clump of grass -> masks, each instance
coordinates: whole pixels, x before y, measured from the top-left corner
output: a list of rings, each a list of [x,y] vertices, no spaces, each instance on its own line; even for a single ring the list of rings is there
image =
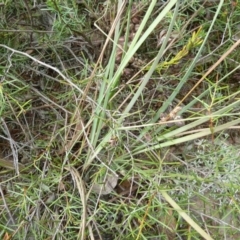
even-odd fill
[[[237,239],[239,235],[238,170],[239,151],[234,144],[238,139],[238,135],[231,135],[231,128],[239,129],[239,90],[228,88],[225,81],[238,71],[238,66],[232,67],[230,71],[221,73],[220,68],[232,61],[238,62],[234,52],[240,41],[235,42],[220,28],[218,35],[225,39],[220,48],[211,48],[213,40],[221,42],[213,33],[224,18],[222,11],[226,7],[221,0],[217,8],[210,7],[211,19],[205,23],[199,14],[191,14],[191,10],[202,7],[196,2],[190,4],[173,0],[157,9],[155,0],[148,4],[142,1],[138,3],[120,1],[106,4],[90,2],[77,7],[76,3],[48,1],[46,10],[57,15],[51,25],[53,33],[48,35],[48,40],[37,41],[37,49],[18,50],[12,45],[0,44],[3,64],[0,91],[1,113],[0,148],[1,183],[0,188],[2,210],[1,211],[1,238],[28,239],[32,238],[83,239],[177,239],[189,238],[220,239],[223,235],[230,239]],[[93,29],[102,32],[105,39],[99,51],[95,52],[91,43],[85,44],[86,48],[78,51],[80,38],[68,38],[76,33],[76,25],[86,26],[85,18],[80,18],[78,10],[87,9],[96,20]],[[142,53],[142,47],[148,46],[148,50],[154,52],[150,47],[152,34],[159,28],[164,28],[166,35],[154,57],[150,60]],[[178,41],[170,38],[176,26],[184,26],[183,39]],[[142,57],[141,66],[131,70],[131,74],[126,76],[137,53]],[[109,24],[109,28],[102,28],[101,19],[95,9],[103,9],[105,19]],[[211,57],[212,50],[221,57],[216,61]],[[131,24],[140,21],[131,36]],[[238,8],[232,10],[231,17],[238,15]],[[190,11],[194,26],[186,18]],[[125,43],[121,43],[120,38],[126,34]],[[80,30],[83,40],[87,35]],[[133,10],[138,19],[133,20]],[[171,19],[167,14],[172,11]],[[91,58],[92,52],[97,54]]]

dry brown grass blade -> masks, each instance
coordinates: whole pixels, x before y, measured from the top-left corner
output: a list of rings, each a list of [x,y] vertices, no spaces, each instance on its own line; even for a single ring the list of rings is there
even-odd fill
[[[15,168],[15,166],[14,161],[1,158],[0,159],[0,166],[5,168],[14,170]],[[18,166],[20,173],[25,167],[23,164],[19,163],[18,164],[17,162]]]
[[[86,225],[87,215],[86,192],[84,182],[81,177],[79,173],[75,168],[71,167],[66,167],[65,169],[69,171],[71,174],[74,181],[75,185],[77,188],[79,192],[82,203],[82,208],[81,223],[79,227],[79,232],[77,240],[78,239],[85,240],[85,235]]]

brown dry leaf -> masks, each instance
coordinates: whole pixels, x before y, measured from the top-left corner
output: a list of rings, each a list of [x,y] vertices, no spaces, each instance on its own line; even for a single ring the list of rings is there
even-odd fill
[[[111,174],[109,173],[106,178],[104,182],[105,183],[93,183],[92,188],[92,190],[96,193],[100,194],[101,195],[106,195],[111,193],[117,185],[118,180],[118,176],[115,174],[111,173]]]
[[[64,191],[66,189],[65,186],[65,185],[61,179],[58,186],[59,191]]]
[[[34,50],[32,49],[30,49],[25,52],[26,53],[30,55],[32,54]]]
[[[11,235],[10,234],[6,232],[4,236],[3,235],[3,240],[10,240],[11,239]]]

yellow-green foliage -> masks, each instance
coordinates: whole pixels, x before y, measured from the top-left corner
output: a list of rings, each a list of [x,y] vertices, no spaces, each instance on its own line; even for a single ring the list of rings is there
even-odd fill
[[[182,58],[188,55],[189,51],[195,48],[201,44],[203,40],[202,39],[202,28],[200,27],[195,33],[194,31],[191,37],[188,41],[186,45],[184,45],[182,49],[173,57],[168,61],[164,61],[159,63],[156,69],[156,70],[159,74],[161,71],[162,70],[167,68],[170,66],[178,64]],[[150,68],[150,66],[149,65],[146,69],[146,70]]]

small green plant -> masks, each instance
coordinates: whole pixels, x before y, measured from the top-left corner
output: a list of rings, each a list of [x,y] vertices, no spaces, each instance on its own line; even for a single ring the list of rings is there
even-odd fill
[[[196,31],[194,31],[191,37],[188,41],[186,45],[185,44],[179,52],[178,50],[178,53],[168,61],[164,61],[159,63],[156,68],[156,71],[160,74],[162,70],[165,70],[171,66],[179,64],[180,61],[189,54],[190,51],[198,47],[202,42],[202,37],[204,34],[202,29],[201,27]],[[146,70],[148,70],[151,68],[148,66],[147,65]]]

